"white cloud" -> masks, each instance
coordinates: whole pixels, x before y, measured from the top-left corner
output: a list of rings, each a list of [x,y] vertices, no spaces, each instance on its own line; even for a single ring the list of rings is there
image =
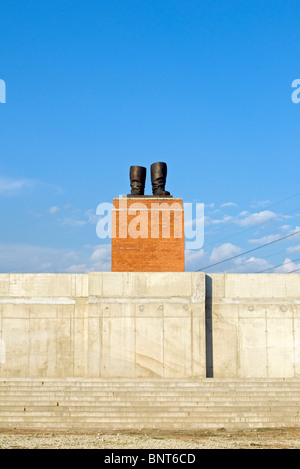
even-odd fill
[[[236,203],[232,202],[228,202],[221,204],[221,206],[222,208],[227,207],[238,207],[238,205]]]
[[[211,263],[215,263],[226,259],[234,256],[241,253],[242,251],[243,250],[239,247],[230,243],[225,243],[220,246],[216,248],[213,249],[209,259]]]
[[[194,271],[199,270],[205,261],[206,255],[203,249],[199,250],[186,250],[185,253],[185,270],[191,272],[189,271]]]
[[[64,270],[66,263],[70,261],[70,252],[66,250],[31,245],[15,244],[0,244],[1,272],[24,272],[22,273],[30,272],[58,272]]]
[[[242,211],[235,217],[226,214],[220,219],[214,219],[210,216],[205,216],[205,222],[206,226],[213,225],[222,225],[230,222],[242,227],[252,227],[273,221],[278,220],[278,215],[271,211],[265,210],[267,211],[263,211],[255,213],[251,213],[247,211]],[[233,203],[227,203],[230,204],[235,204]],[[228,204],[223,204],[224,206]]]
[[[251,206],[252,207],[265,207],[269,205],[270,205],[271,202],[268,200],[264,200],[262,201],[253,202]]]
[[[231,264],[229,268],[226,269],[226,272],[233,273],[253,273],[258,272],[265,269],[267,269],[272,266],[269,262],[264,259],[255,257],[246,258],[242,257],[239,258],[235,259],[234,259]]]
[[[99,245],[95,247],[91,256],[90,259],[93,270],[104,271],[109,271],[111,268],[111,245],[109,244],[102,244],[104,245]]]
[[[282,265],[278,267],[275,269],[274,270],[275,273],[288,273],[298,269],[300,269],[300,263],[296,264],[294,261],[289,258],[286,258],[282,264]]]
[[[67,205],[62,208],[68,211],[70,215],[64,218],[59,220],[63,225],[78,227],[83,226],[89,223],[92,224],[97,224],[101,217],[95,213],[95,209],[91,209],[85,210],[83,214],[81,209],[75,209],[70,206],[72,205]],[[55,213],[60,209],[57,207],[51,207],[50,213]]]
[[[240,256],[222,263],[222,261],[228,258],[241,254],[241,248],[230,243],[226,243],[213,250],[211,256],[202,249],[198,251],[186,251],[186,271],[193,271],[200,270],[211,264],[220,262],[221,263],[210,268],[208,273],[218,272],[239,273],[253,273],[258,272],[261,270],[267,269],[272,266],[268,261],[262,258],[254,257],[248,258],[244,256]]]
[[[1,261],[0,268],[0,272],[5,273],[85,273],[92,271],[109,271],[111,267],[110,262],[111,251],[110,244],[87,247],[77,251],[73,250],[51,248],[32,245],[10,244],[0,244],[0,257]]]
[[[287,252],[289,253],[296,252],[300,252],[300,245],[296,245],[298,246],[294,246],[287,248]]]
[[[54,185],[37,180],[28,178],[11,178],[3,176],[0,176],[0,195],[11,196],[16,196],[22,194],[25,190],[34,189],[39,189],[45,191],[49,190],[53,194],[61,194],[62,192],[61,188]]]
[[[65,218],[62,222],[64,226],[65,225],[76,227],[79,227],[85,225],[86,225],[87,222],[85,220],[81,220],[70,217],[69,218]]]
[[[294,235],[290,237],[290,240],[294,242],[300,242],[300,226],[296,226],[295,229],[291,230],[291,233],[289,233]]]
[[[283,237],[294,233],[295,232],[299,231],[300,229],[299,227],[295,229],[291,229],[290,225],[281,225],[283,226],[277,228],[277,232],[269,235],[264,236],[260,238],[251,239],[247,242],[254,244],[265,244],[278,240]],[[294,240],[294,235],[290,238]],[[298,235],[295,235],[296,240],[298,237]],[[299,235],[299,240],[300,238],[300,233]]]
[[[236,223],[240,226],[248,227],[253,226],[278,219],[278,218],[277,214],[271,211],[267,210],[263,211],[257,213],[249,214],[249,212],[244,212],[246,211],[240,213],[240,216],[244,216],[244,218],[236,220]]]
[[[89,209],[85,211],[85,215],[87,218],[89,223],[93,224],[97,224],[101,217],[102,216],[96,215],[96,211],[93,209]]]
[[[233,220],[233,218],[232,216],[224,215],[225,216],[221,219],[214,219],[210,217],[206,216],[204,218],[206,227],[208,225],[214,225],[225,224]]]
[[[99,271],[97,272],[106,271],[111,271],[111,244],[104,244],[102,245],[97,245],[92,248],[92,254],[85,259],[85,263],[79,263],[72,264],[65,269],[66,272],[73,273],[87,273],[93,271]]]
[[[49,210],[50,214],[55,214],[58,210],[59,212],[59,207],[55,206],[52,206]]]
[[[32,187],[34,183],[32,180],[23,178],[19,179],[14,179],[0,176],[0,194],[5,195],[14,195],[20,192],[22,189]]]
[[[275,241],[280,238],[279,234],[277,233],[278,234],[273,234],[269,235],[256,239],[250,239],[248,242],[252,244],[266,244]]]
[[[73,264],[65,269],[64,272],[69,273],[88,273],[89,271],[89,270],[86,264],[82,263],[84,264]]]

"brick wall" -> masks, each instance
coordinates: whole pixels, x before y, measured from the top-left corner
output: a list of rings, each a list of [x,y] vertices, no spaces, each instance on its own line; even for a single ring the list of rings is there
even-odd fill
[[[153,197],[118,198],[113,200],[112,223],[112,272],[161,272],[180,272],[184,271],[184,218],[183,203],[181,198],[171,198]]]

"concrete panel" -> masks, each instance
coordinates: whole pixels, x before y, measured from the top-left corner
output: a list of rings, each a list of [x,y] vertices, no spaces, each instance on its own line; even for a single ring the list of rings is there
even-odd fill
[[[84,274],[73,274],[71,277],[71,296],[77,298],[83,297],[87,297],[89,294],[89,279],[88,275]]]
[[[10,274],[10,297],[66,297],[68,298],[72,296],[72,280],[71,274]]]
[[[239,369],[238,376],[243,378],[248,377],[265,377],[267,374],[267,352],[266,343],[267,339],[266,334],[266,319],[262,318],[252,317],[249,322],[249,318],[243,318],[239,320],[239,358],[238,356]]]
[[[0,295],[3,296],[9,296],[10,294],[10,278],[9,274],[0,274]]]
[[[6,361],[0,365],[0,377],[26,377],[30,375],[29,366],[29,354],[28,352],[30,348],[30,322],[29,318],[17,320],[14,318],[3,317],[2,320],[2,328],[1,335],[5,348],[5,357]]]
[[[134,298],[165,298],[192,297],[192,292],[191,273],[187,272],[152,272],[150,273],[146,272],[138,273],[134,272],[125,274],[129,276],[129,280],[124,291],[124,295]],[[203,277],[203,283],[204,281],[204,275]]]
[[[101,376],[106,377],[135,377],[135,318],[122,317],[120,318],[103,318],[102,339],[102,351],[101,372]]]
[[[103,272],[90,272],[88,275],[88,296],[102,296]]]
[[[295,376],[300,376],[300,305],[296,305],[298,306],[294,306],[294,350],[295,370]]]
[[[103,275],[102,285],[103,285],[102,295],[100,296],[107,297],[123,297],[124,293],[124,274],[117,272],[112,272],[106,273],[106,271]]]
[[[56,348],[54,351],[56,352],[56,356],[51,357],[53,361],[56,360],[56,364],[55,373],[52,377],[58,377],[63,378],[71,375],[72,377],[74,374],[73,368],[74,366],[74,359],[73,346],[71,326],[72,322],[72,315],[66,316],[62,318],[58,317],[56,323]]]
[[[192,375],[192,357],[191,350],[192,352],[191,333],[191,320],[187,318],[164,318],[164,334],[163,338],[164,350],[164,377],[186,377]]]
[[[165,303],[164,305],[162,304],[157,307],[162,309],[160,310],[163,310],[165,318],[170,317],[179,317],[184,318],[182,317],[190,318],[191,316],[191,304],[187,303],[181,304],[183,303]]]
[[[269,298],[284,298],[286,294],[285,287],[285,274],[271,274],[272,276],[270,279],[270,274],[225,274],[225,296],[228,298],[260,298],[264,299]]]
[[[210,276],[212,279],[211,298],[206,298],[210,303],[213,325],[213,364],[215,377],[234,377],[238,378],[265,377],[278,378],[299,376],[299,364],[297,350],[297,340],[299,340],[296,324],[297,305],[300,292],[300,276],[292,276],[284,274],[220,274]],[[225,287],[223,297],[222,293],[223,283]]]
[[[31,373],[36,376],[52,377],[56,376],[56,341],[57,337],[56,332],[56,321],[48,318],[30,318],[30,322],[29,326],[30,330],[29,337],[30,344],[29,345],[30,349],[29,362],[28,366]]]
[[[206,376],[206,343],[204,339],[206,336],[205,326],[202,315],[192,313],[191,336],[191,352],[192,356],[191,363],[191,376],[196,377],[202,377]]]
[[[268,377],[276,377],[280,376],[285,377],[293,377],[295,372],[294,367],[294,344],[293,321],[291,318],[267,318],[267,342],[268,364]]]
[[[89,377],[93,377],[97,378],[101,376],[101,361],[102,339],[102,317],[93,317],[88,318],[88,339],[89,337],[88,346],[88,369],[87,374]]]
[[[88,349],[88,314],[89,308],[87,300],[77,300],[74,310],[74,314],[72,320],[71,328],[72,334],[72,345],[74,360],[74,364],[73,371],[74,377],[79,377],[87,375],[88,365],[88,357],[87,353]]]
[[[140,377],[162,377],[163,375],[164,352],[163,341],[163,317],[150,317],[145,320],[144,318],[136,318],[136,375]]]
[[[289,275],[285,275],[286,293],[286,298],[288,298],[300,300],[300,275],[298,274],[287,274]]]
[[[213,318],[213,377],[219,378],[234,377],[238,376],[238,320],[228,322],[220,320],[220,316],[217,318]]]

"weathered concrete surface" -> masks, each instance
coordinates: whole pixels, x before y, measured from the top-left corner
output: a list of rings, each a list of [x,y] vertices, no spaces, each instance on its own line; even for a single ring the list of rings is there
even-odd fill
[[[193,377],[238,378],[280,378],[300,376],[300,274],[211,274],[183,272],[139,273],[100,272],[87,274],[0,274],[0,377],[47,377],[52,378],[79,377],[142,377],[188,378]]]
[[[73,377],[206,377],[205,346],[205,274],[199,273],[100,273],[85,274],[0,274],[0,377],[54,377],[58,378]]]
[[[213,274],[206,277],[206,290],[207,316],[212,324],[212,330],[210,338],[213,355],[211,362],[211,374],[215,377],[237,377],[241,378],[258,377],[300,377],[300,274]]]

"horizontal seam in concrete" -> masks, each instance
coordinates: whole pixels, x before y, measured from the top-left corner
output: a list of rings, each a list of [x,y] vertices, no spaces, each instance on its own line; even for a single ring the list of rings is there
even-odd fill
[[[89,296],[89,303],[139,303],[179,303],[187,304],[192,303],[200,303],[200,304],[204,303],[204,298],[196,299],[192,297],[182,298],[175,297],[167,298],[152,298],[154,297],[148,298],[141,297],[135,298],[129,298],[119,297],[115,298],[109,297],[103,297]]]
[[[237,304],[275,304],[279,303],[290,304],[300,304],[300,299],[289,298],[285,297],[276,297],[258,298],[254,297],[242,298],[237,299],[229,298],[214,297],[213,300],[214,303]]]
[[[77,300],[63,297],[52,298],[50,297],[22,298],[16,298],[11,297],[7,298],[0,298],[0,303],[3,304],[75,304]]]

